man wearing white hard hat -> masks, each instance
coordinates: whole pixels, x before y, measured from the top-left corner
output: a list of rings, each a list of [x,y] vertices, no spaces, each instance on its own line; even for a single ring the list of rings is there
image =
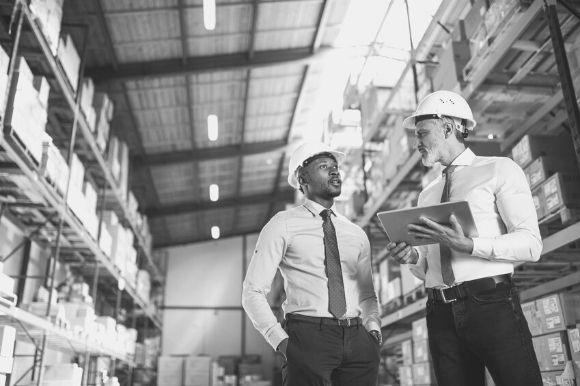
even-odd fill
[[[442,386],[483,386],[485,381],[484,370],[488,369],[497,385],[522,386],[541,386],[542,382],[528,327],[520,306],[519,298],[512,281],[514,264],[538,260],[543,248],[531,192],[521,167],[507,157],[478,157],[466,146],[464,140],[476,124],[470,107],[462,97],[450,91],[438,91],[427,96],[420,102],[415,113],[403,121],[405,128],[414,128],[423,164],[429,167],[438,162],[445,167],[443,174],[423,189],[418,200],[418,206],[426,206],[448,201],[468,201],[480,236],[472,238],[466,236],[456,218],[451,216],[448,224],[439,224],[422,217],[419,224],[409,225],[409,233],[433,242],[426,246],[412,247],[403,242],[391,242],[387,247],[395,260],[408,265],[414,274],[425,281],[428,294],[427,311],[427,323],[431,355],[438,384]]]
[[[284,359],[283,378],[285,386],[333,385],[376,386],[381,338],[377,299],[373,287],[370,254],[370,243],[363,230],[338,213],[334,204],[334,198],[340,195],[342,183],[339,170],[344,154],[333,150],[321,143],[306,143],[295,150],[290,159],[288,181],[293,188],[298,189],[306,196],[302,205],[277,213],[262,229],[243,284],[242,304],[253,324],[269,343]],[[279,324],[266,299],[277,269],[283,277],[286,297],[283,307],[285,317],[283,325]]]

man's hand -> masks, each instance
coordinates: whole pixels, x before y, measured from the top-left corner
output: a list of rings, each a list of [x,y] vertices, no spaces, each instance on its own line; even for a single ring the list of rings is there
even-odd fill
[[[470,238],[465,236],[464,232],[455,215],[450,215],[449,220],[451,226],[443,225],[424,217],[419,217],[420,224],[411,224],[408,226],[409,232],[417,238],[430,240],[436,243],[443,244],[454,250],[465,253],[471,254],[473,250],[473,240]]]
[[[381,332],[380,332],[376,330],[372,330],[369,332],[379,345],[380,346],[382,346],[382,336]]]
[[[411,246],[404,242],[394,243],[396,242],[391,242],[387,245],[387,249],[389,253],[398,263],[403,264],[416,264],[419,257],[415,249],[411,247]]]
[[[286,356],[288,342],[289,338],[286,338],[280,342],[276,350],[277,351],[281,353],[285,361],[286,360],[287,362],[287,354]]]

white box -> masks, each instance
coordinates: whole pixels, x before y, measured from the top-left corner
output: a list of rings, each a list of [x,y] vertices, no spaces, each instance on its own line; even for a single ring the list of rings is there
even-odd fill
[[[70,180],[70,184],[71,190],[74,186],[77,189],[82,192],[84,183],[85,168],[84,166],[76,154],[73,154],[72,159],[70,170],[71,176]]]
[[[209,357],[195,356],[185,357],[185,361],[184,365],[185,369],[184,386],[209,386],[210,378],[210,374],[211,358]]]
[[[83,185],[83,193],[85,196],[87,209],[93,212],[95,212],[97,207],[97,201],[98,199],[97,192],[93,184],[89,181],[85,181]]]
[[[182,357],[172,357],[162,356],[158,358],[158,373],[157,386],[183,386],[183,381],[184,361]]]
[[[110,258],[111,257],[112,249],[112,238],[105,224],[102,224],[101,227],[100,234],[99,245],[101,249],[106,256]]]
[[[14,355],[14,348],[16,336],[16,331],[14,327],[2,325],[0,328],[0,356],[6,356],[6,357]]]
[[[77,364],[70,364],[60,363],[55,365],[46,366],[44,376],[44,381],[49,382],[62,382],[61,385],[66,382],[72,385],[80,385],[82,381],[82,377],[83,371]],[[55,385],[58,383],[54,383]]]
[[[79,78],[79,70],[81,61],[71,36],[72,35],[66,34],[61,37],[57,51],[57,55],[65,74],[68,79],[73,91],[77,90]]]
[[[3,374],[11,374],[12,372],[14,360],[13,355],[11,352],[10,356],[0,356],[0,373]]]

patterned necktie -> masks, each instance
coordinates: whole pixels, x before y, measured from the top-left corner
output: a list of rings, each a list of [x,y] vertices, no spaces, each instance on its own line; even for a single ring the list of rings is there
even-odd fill
[[[440,244],[440,253],[441,273],[443,278],[443,282],[447,285],[451,285],[454,283],[455,279],[451,263],[451,249],[446,245]],[[441,202],[448,202],[450,197],[451,176],[457,165],[450,165],[443,170],[443,174],[445,177],[445,182],[441,198]]]
[[[326,273],[328,278],[329,304],[329,311],[337,318],[341,318],[346,312],[346,303],[343,279],[337,240],[335,229],[330,217],[332,212],[330,209],[325,209],[319,214],[323,219],[324,244]]]

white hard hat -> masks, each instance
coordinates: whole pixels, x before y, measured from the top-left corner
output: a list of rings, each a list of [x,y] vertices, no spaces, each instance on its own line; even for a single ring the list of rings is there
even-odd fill
[[[297,148],[295,150],[291,156],[289,161],[288,176],[288,182],[293,188],[298,189],[300,185],[299,185],[296,174],[298,167],[302,166],[306,160],[318,154],[325,153],[331,154],[339,164],[344,160],[345,154],[341,152],[333,150],[328,146],[319,142],[308,142],[301,145]]]
[[[472,111],[465,99],[459,95],[450,91],[442,90],[431,93],[421,100],[414,114],[406,118],[403,122],[403,128],[415,129],[415,118],[422,116],[428,116],[432,115],[440,118],[444,116],[461,119],[466,121],[466,129],[472,131],[476,125]]]

